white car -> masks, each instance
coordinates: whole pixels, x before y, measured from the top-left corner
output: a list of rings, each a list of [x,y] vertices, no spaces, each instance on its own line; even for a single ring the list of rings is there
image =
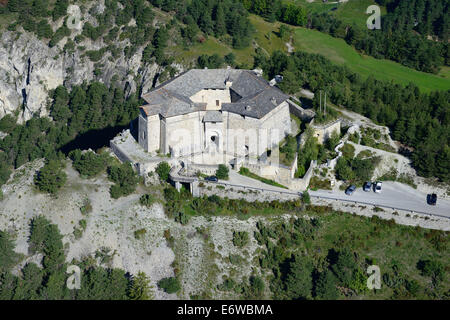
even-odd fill
[[[376,193],[380,193],[381,191],[382,186],[382,182],[376,182],[374,185],[374,192]]]

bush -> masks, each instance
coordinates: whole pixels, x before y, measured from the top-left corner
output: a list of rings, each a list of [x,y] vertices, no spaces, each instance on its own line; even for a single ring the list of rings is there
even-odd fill
[[[51,38],[53,34],[52,28],[51,27],[45,19],[42,19],[37,25],[37,35],[39,39],[44,38]]]
[[[160,162],[156,168],[156,172],[159,176],[162,181],[168,181],[169,177],[170,170],[171,170],[170,166],[167,162],[163,161],[164,162]]]
[[[66,173],[62,169],[64,165],[60,162],[55,160],[51,160],[45,164],[35,176],[34,178],[34,182],[38,189],[44,192],[49,192],[47,193],[55,194],[65,183],[67,179]]]
[[[229,171],[228,167],[222,164],[219,164],[218,169],[216,171],[216,175],[218,179],[227,180],[229,179]]]
[[[295,137],[291,135],[287,135],[285,139],[285,143],[279,148],[280,154],[281,152],[280,159],[281,157],[284,161],[285,159],[284,164],[289,166],[290,165],[291,165],[297,151],[297,141]]]
[[[302,201],[306,204],[310,204],[311,202],[309,193],[306,190],[304,193],[303,191],[302,197]]]
[[[233,234],[233,244],[236,246],[241,248],[248,244],[249,238],[248,232],[244,231],[234,231]]]
[[[353,159],[355,155],[355,147],[352,145],[348,143],[346,143],[341,147],[340,151],[342,152],[343,157],[345,157],[347,159]]]
[[[182,225],[186,225],[189,221],[189,217],[185,212],[181,211],[182,212],[178,212],[175,217],[175,221],[181,223]]]
[[[325,271],[320,274],[316,284],[315,291],[316,297],[327,300],[335,300],[339,297],[339,293],[336,287],[337,281],[336,282],[336,277],[334,275],[331,271],[327,270],[328,271]]]
[[[109,156],[106,153],[102,154],[97,154],[91,151],[88,151],[84,153],[77,149],[70,152],[69,155],[73,162],[73,166],[80,174],[80,175],[88,178],[92,178],[100,173],[105,170],[107,165]]]
[[[311,295],[313,285],[312,282],[312,277],[313,265],[311,261],[306,257],[295,255],[291,259],[291,260],[288,264],[288,270],[285,281],[286,291],[290,299],[308,299]]]
[[[432,260],[429,259],[425,260],[420,260],[417,265],[417,267],[422,273],[422,275],[427,276],[432,278],[434,284],[435,283],[436,284],[440,282],[444,279],[445,269],[444,265],[440,262],[436,260]]]
[[[161,279],[158,283],[158,287],[168,293],[174,293],[178,292],[181,288],[178,278],[174,277],[168,277],[170,278],[165,278]]]
[[[140,204],[149,207],[153,206],[152,205],[156,200],[153,196],[149,194],[144,194],[146,195],[141,196],[139,202],[140,200]]]
[[[2,131],[6,133],[11,133],[14,129],[16,126],[16,120],[12,115],[8,114],[1,118],[0,121],[0,131]]]
[[[134,237],[137,239],[141,239],[146,233],[147,232],[146,229],[138,229],[140,230],[136,230],[134,233]]]
[[[108,168],[108,176],[111,181],[115,182],[115,185],[111,186],[110,191],[111,197],[116,199],[122,196],[128,195],[135,191],[138,182],[138,178],[136,173],[130,163],[124,163],[118,166],[113,166]]]

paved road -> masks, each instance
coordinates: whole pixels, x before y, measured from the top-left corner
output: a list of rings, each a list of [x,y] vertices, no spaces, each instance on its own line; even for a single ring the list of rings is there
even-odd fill
[[[380,206],[393,207],[399,209],[421,212],[448,217],[450,218],[450,201],[438,198],[436,206],[431,206],[427,204],[426,199],[427,195],[420,192],[407,185],[395,182],[383,182],[382,190],[381,193],[376,193],[372,191],[368,192],[364,192],[362,188],[358,188],[353,195],[349,196],[344,193],[344,191],[331,191],[327,190],[309,191],[310,195],[315,196],[321,196],[367,203]]]
[[[438,198],[436,206],[428,205],[426,201],[426,195],[407,185],[396,182],[383,182],[381,193],[376,193],[372,191],[368,192],[364,192],[362,188],[358,188],[353,195],[349,196],[342,191],[333,191],[327,190],[309,191],[309,194],[314,197],[318,196],[341,200],[345,200],[356,201],[362,205],[367,204],[383,207],[388,207],[421,213],[425,213],[442,216],[450,218],[450,201]],[[234,171],[230,170],[230,180],[220,182],[274,191],[287,192],[295,192],[266,184],[254,179],[243,176]]]

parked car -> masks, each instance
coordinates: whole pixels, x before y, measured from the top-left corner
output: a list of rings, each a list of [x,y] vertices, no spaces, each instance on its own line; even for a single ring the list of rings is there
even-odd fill
[[[437,196],[434,192],[433,194],[428,194],[427,197],[427,203],[430,205],[436,205],[437,201]]]
[[[218,178],[215,176],[209,176],[204,179],[207,181],[214,182],[218,182]]]
[[[352,195],[356,189],[356,186],[354,185],[349,186],[346,190],[345,193],[345,194],[350,195]]]
[[[372,183],[370,182],[365,182],[363,186],[363,190],[366,192],[370,192],[371,191]]]
[[[382,182],[377,182],[373,184],[374,192],[379,193],[381,192],[382,186]]]

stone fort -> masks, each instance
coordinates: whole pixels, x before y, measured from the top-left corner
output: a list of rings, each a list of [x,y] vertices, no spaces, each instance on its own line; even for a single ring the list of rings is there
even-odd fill
[[[161,85],[143,96],[146,104],[140,107],[140,113],[138,123],[138,142],[146,152],[161,154],[169,154],[173,157],[180,157],[192,155],[218,153],[232,158],[242,156],[258,156],[279,143],[287,135],[291,132],[289,105],[287,101],[289,97],[276,87],[269,84],[258,72],[246,70],[224,69],[192,69]]]
[[[154,170],[161,161],[167,161],[172,168],[172,179],[187,182],[198,179],[191,176],[196,173],[214,174],[218,164],[224,164],[234,170],[239,170],[243,165],[257,175],[274,180],[294,190],[305,189],[309,182],[309,178],[305,179],[294,178],[297,167],[297,154],[291,164],[280,160],[278,150],[285,137],[290,134],[296,135],[299,129],[291,118],[291,113],[304,121],[310,121],[314,116],[314,112],[308,109],[303,109],[289,96],[276,87],[276,78],[269,82],[263,78],[261,70],[240,70],[229,68],[225,69],[191,69],[168,81],[163,83],[142,96],[146,104],[139,107],[140,111],[137,121],[133,123],[132,127],[114,138],[110,144],[113,151],[120,160],[131,162],[136,168],[139,174],[145,177]],[[310,177],[313,167],[309,171],[305,176]]]

